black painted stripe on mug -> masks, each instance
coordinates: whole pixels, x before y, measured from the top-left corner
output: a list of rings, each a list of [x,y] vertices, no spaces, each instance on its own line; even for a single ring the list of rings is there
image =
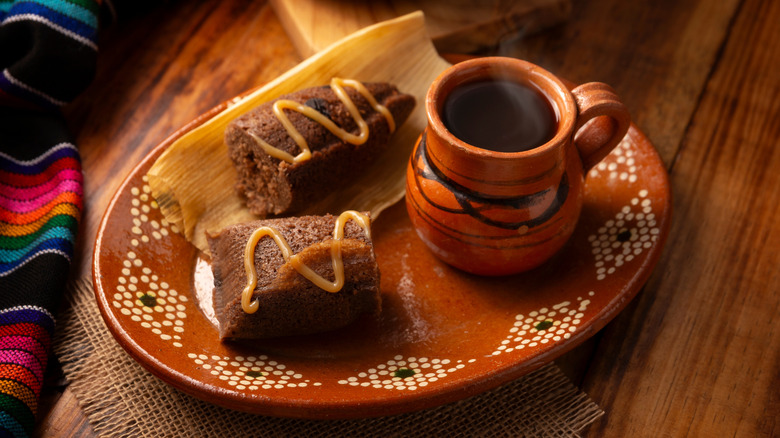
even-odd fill
[[[444,232],[443,230],[449,230],[445,234],[450,237],[463,241],[459,236],[466,238],[489,240],[501,240],[525,238],[544,231],[558,222],[563,218],[556,218],[536,227],[528,229],[525,233],[512,236],[491,236],[480,234],[467,233],[463,231],[448,226],[431,216],[423,209],[421,204],[416,201],[413,196],[410,196],[414,208],[421,216],[425,216],[427,222]],[[464,214],[466,213],[457,211],[454,214]],[[427,198],[423,197],[427,202]]]
[[[526,248],[543,244],[560,236],[562,231],[559,232],[547,238],[533,243],[510,245],[492,245],[485,243],[478,243],[458,237],[458,234],[485,240],[500,240],[504,241],[508,239],[528,237],[528,233],[521,235],[511,237],[489,236],[484,236],[467,234],[441,223],[426,213],[416,201],[414,197],[410,197],[412,206],[418,214],[418,216],[432,227],[449,238],[467,245],[477,247],[491,249],[513,249]],[[560,218],[552,221],[539,229],[540,230],[552,225],[560,220]]]
[[[484,183],[499,186],[509,186],[531,184],[548,177],[549,174],[554,173],[561,163],[562,159],[559,158],[551,167],[540,174],[536,176],[532,177],[515,180],[501,181],[489,181],[468,176],[458,172],[444,165],[442,161],[431,152],[428,152],[429,155],[432,160],[440,166],[453,174],[457,175],[461,178],[480,183]],[[421,137],[421,144],[426,141],[426,135],[428,128],[425,128]]]
[[[453,181],[442,174],[440,170],[431,164],[426,153],[426,143],[423,137],[415,153],[414,163],[422,163],[423,170],[414,166],[415,183],[420,194],[432,207],[442,211],[454,214],[466,214],[483,223],[497,228],[513,230],[526,226],[530,230],[551,219],[561,208],[567,199],[569,190],[568,175],[564,172],[558,185],[554,200],[540,216],[526,221],[512,222],[497,221],[482,214],[481,210],[497,207],[524,208],[536,204],[549,193],[550,189],[524,196],[509,198],[499,198],[487,197],[483,194],[468,189]],[[417,178],[423,178],[431,180],[438,179],[440,183],[454,195],[462,210],[442,206],[432,201],[424,192]],[[471,203],[486,204],[486,207],[480,208],[474,207]]]
[[[464,193],[469,198],[476,202],[484,204],[517,208],[524,208],[538,203],[540,199],[547,195],[549,189],[544,190],[533,194],[516,197],[500,197],[492,196],[472,190],[460,184],[448,177],[431,161],[425,138],[424,136],[415,153],[414,161],[420,161],[424,164],[422,172],[416,172],[426,179],[433,180],[438,179],[450,191],[454,193]]]

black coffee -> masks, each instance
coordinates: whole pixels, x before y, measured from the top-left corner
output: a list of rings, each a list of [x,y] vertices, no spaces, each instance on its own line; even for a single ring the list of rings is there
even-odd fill
[[[501,152],[518,152],[532,149],[545,143],[555,135],[557,128],[557,117],[548,99],[537,90],[509,80],[486,80],[460,86],[452,91],[445,101],[442,117],[444,123],[451,133],[466,143],[481,148]]]

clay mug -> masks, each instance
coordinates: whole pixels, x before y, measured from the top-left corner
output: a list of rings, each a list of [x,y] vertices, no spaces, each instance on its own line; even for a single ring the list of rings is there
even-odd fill
[[[444,71],[431,85],[426,96],[427,127],[417,141],[410,160],[406,180],[406,204],[411,221],[421,239],[440,259],[457,268],[480,275],[504,275],[522,272],[539,266],[561,249],[574,230],[581,211],[585,175],[589,169],[603,159],[623,138],[630,125],[629,113],[610,86],[597,82],[586,83],[570,90],[559,78],[538,66],[519,59],[499,57],[487,57],[461,62]],[[479,100],[479,87],[491,82],[519,87],[542,104],[525,110],[533,121],[538,110],[551,112],[552,124],[547,138],[541,136],[540,144],[523,145],[524,150],[510,148],[493,148],[492,144],[475,146],[452,134],[459,129],[456,113],[461,112],[461,122],[470,118],[500,118],[505,112],[497,113],[490,102],[497,101],[492,94]],[[461,105],[448,102],[449,97],[465,93],[467,88],[475,90],[477,99]],[[480,141],[498,141],[497,133],[477,130],[476,135]]]

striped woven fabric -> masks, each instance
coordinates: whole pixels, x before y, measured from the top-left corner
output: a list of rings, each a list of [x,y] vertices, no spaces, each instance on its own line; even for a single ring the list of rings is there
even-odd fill
[[[0,436],[26,437],[32,435],[54,328],[54,312],[64,289],[74,249],[83,198],[81,165],[77,148],[72,142],[62,119],[56,110],[75,98],[91,82],[97,56],[98,0],[36,0],[18,1],[0,0],[0,432]]]
[[[98,14],[100,1],[90,0],[0,0],[0,66],[2,70],[0,77],[0,105],[13,105],[19,107],[33,106],[48,109],[59,108],[76,97],[93,78],[97,53]]]
[[[5,152],[0,152],[0,437],[4,432],[16,437],[28,436],[32,433],[54,326],[53,314],[66,281],[82,207],[82,176],[79,156],[74,144],[54,139],[66,137],[64,126],[57,117],[3,108],[0,112],[0,144]]]
[[[44,372],[54,326],[53,316],[43,308],[32,306],[19,306],[0,311],[0,385],[0,427],[3,436],[26,437],[34,430],[35,410],[42,386]]]
[[[0,152],[0,222],[2,226],[0,236],[0,277],[9,276],[42,254],[56,254],[70,262],[81,207],[82,185],[79,159],[75,146],[68,143],[60,143],[32,161],[21,161]]]

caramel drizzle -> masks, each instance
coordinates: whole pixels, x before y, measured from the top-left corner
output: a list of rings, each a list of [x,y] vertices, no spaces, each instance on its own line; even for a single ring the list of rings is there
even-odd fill
[[[342,212],[336,220],[330,247],[332,264],[334,273],[334,281],[330,282],[303,263],[298,254],[293,255],[292,250],[285,238],[274,228],[266,226],[257,228],[250,236],[245,247],[244,256],[244,264],[247,277],[247,283],[242,293],[242,309],[249,314],[255,313],[259,307],[259,300],[252,300],[252,296],[257,283],[257,275],[254,263],[255,249],[260,239],[266,236],[272,237],[281,251],[284,260],[303,276],[317,286],[328,292],[334,293],[341,290],[345,282],[342,252],[342,242],[344,234],[344,229],[348,220],[353,219],[362,227],[366,235],[370,240],[370,220],[368,216],[352,210]]]
[[[359,128],[359,135],[352,134],[339,126],[315,109],[298,102],[284,99],[278,100],[273,104],[273,112],[298,146],[302,152],[295,156],[271,145],[253,133],[247,132],[257,142],[266,153],[275,158],[292,164],[311,159],[311,153],[306,140],[293,125],[284,112],[285,109],[296,111],[322,125],[341,140],[354,145],[361,145],[367,141],[369,133],[369,127],[361,115],[357,107],[344,89],[345,85],[354,88],[367,100],[374,110],[383,115],[387,121],[391,134],[395,129],[394,119],[389,109],[378,103],[375,98],[361,82],[350,79],[332,78],[330,85],[339,99],[345,106]]]

